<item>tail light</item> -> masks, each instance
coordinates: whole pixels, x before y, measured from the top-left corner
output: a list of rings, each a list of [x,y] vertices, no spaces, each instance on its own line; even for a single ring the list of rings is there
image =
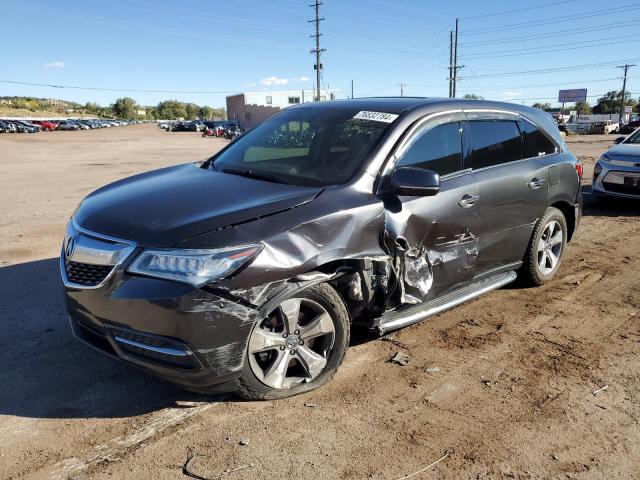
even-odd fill
[[[583,173],[583,164],[579,161],[578,161],[575,166],[577,174],[580,179],[582,179]]]

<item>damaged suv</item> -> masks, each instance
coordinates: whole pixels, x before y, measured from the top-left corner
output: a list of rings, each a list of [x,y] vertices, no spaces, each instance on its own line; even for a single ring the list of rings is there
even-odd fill
[[[95,191],[81,202],[68,225],[59,261],[73,335],[98,350],[191,390],[203,392],[234,391],[250,399],[279,398],[321,387],[333,376],[346,354],[352,325],[362,326],[380,334],[415,323],[444,310],[512,282],[518,276],[536,286],[554,277],[581,216],[580,178],[583,167],[567,149],[551,117],[540,110],[499,102],[408,98],[377,98],[302,104],[277,113],[203,163],[174,166],[124,179]]]

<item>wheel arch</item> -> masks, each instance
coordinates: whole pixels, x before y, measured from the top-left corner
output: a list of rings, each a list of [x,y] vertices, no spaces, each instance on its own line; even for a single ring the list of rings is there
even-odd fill
[[[557,201],[549,206],[556,208],[561,211],[566,220],[567,228],[567,235],[568,237],[567,242],[571,241],[576,227],[576,220],[575,207],[568,202],[564,201]]]

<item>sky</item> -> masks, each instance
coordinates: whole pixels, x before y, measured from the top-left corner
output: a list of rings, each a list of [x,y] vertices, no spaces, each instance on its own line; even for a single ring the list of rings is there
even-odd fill
[[[109,104],[119,97],[130,96],[144,106],[173,98],[202,105],[225,106],[225,96],[246,91],[300,90],[314,88],[314,58],[308,51],[314,47],[311,0],[179,0],[56,0],[0,0],[0,15],[3,37],[11,40],[12,48],[1,49],[0,96],[30,96]],[[400,95],[400,83],[406,96],[448,96],[449,32],[459,17],[459,65],[458,97],[470,92],[491,99],[522,103],[547,102],[557,106],[558,89],[587,88],[591,105],[602,93],[622,88],[622,63],[639,64],[629,70],[627,89],[636,97],[640,96],[640,57],[639,40],[640,1],[540,0],[527,1],[463,0],[448,2],[429,0],[323,0],[321,30],[323,88],[335,89],[337,98],[350,97],[352,79],[355,97]],[[55,88],[27,84],[43,84],[77,88]]]

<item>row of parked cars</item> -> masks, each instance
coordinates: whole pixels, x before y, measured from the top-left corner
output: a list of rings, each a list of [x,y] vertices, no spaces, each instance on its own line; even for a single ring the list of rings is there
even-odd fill
[[[178,132],[183,131],[198,132],[202,132],[202,136],[223,137],[232,140],[242,135],[245,131],[241,124],[236,120],[228,120],[208,121],[197,120],[193,121],[181,121],[159,122],[158,127],[169,132]]]
[[[67,131],[84,130],[122,126],[131,124],[140,123],[139,121],[112,120],[108,119],[76,119],[54,120],[8,120],[0,119],[0,133],[36,133],[42,131],[67,130]]]

